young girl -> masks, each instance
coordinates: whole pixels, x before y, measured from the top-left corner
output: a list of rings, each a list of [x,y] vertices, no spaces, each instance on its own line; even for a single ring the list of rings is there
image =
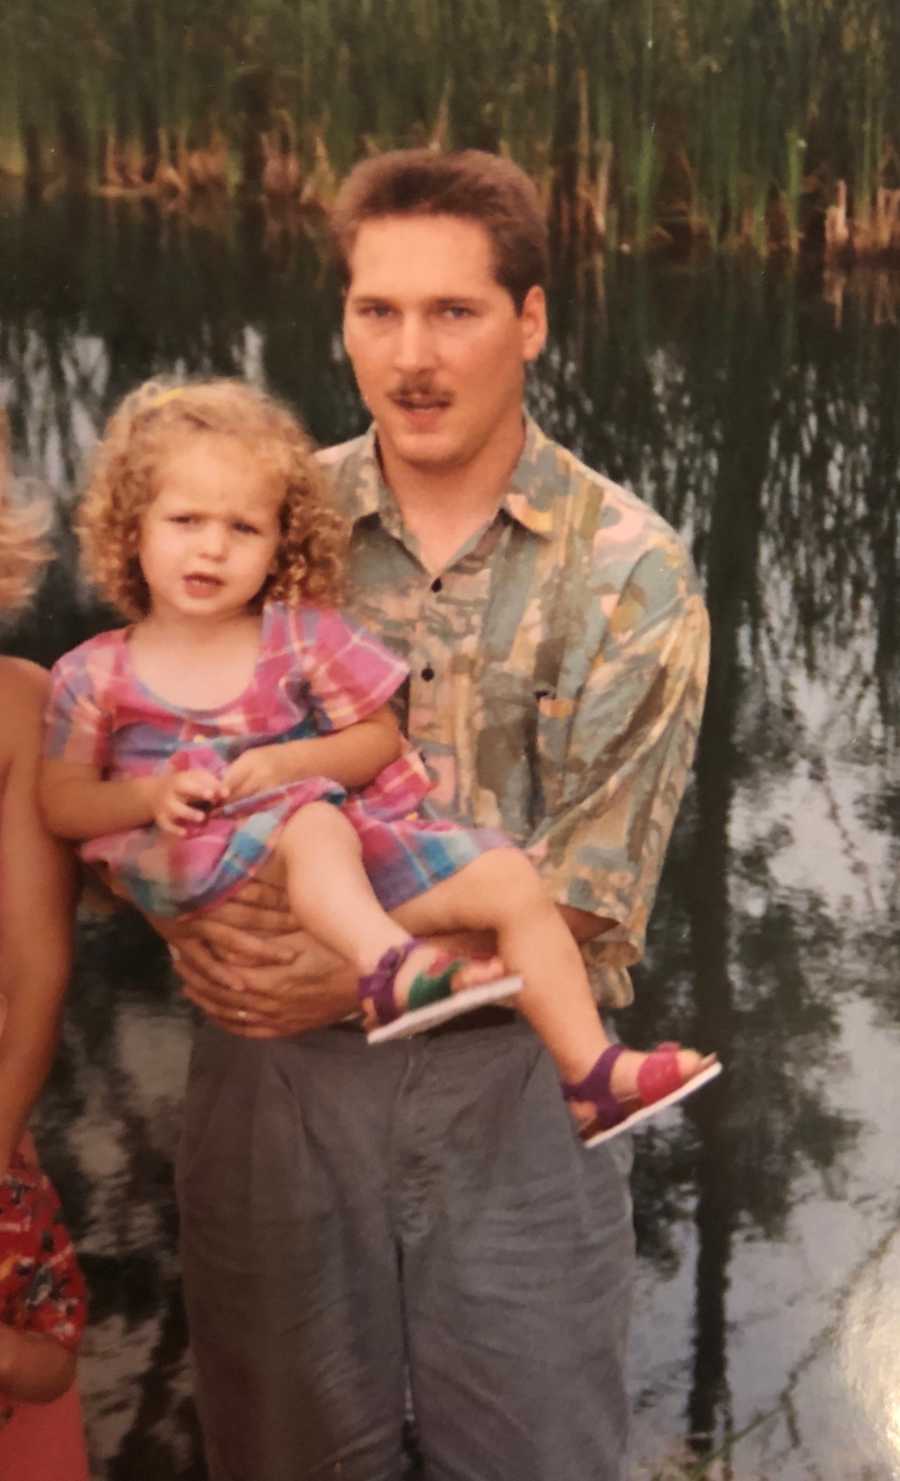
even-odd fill
[[[513,995],[557,1062],[575,1119],[590,1144],[704,1084],[720,1069],[715,1060],[666,1044],[647,1056],[608,1044],[577,947],[528,860],[500,835],[423,818],[418,810],[430,787],[423,763],[402,736],[387,703],[406,679],[406,667],[338,610],[346,531],[328,504],[310,443],[288,412],[249,386],[224,381],[173,387],[151,382],[129,395],[112,418],[99,448],[82,508],[80,532],[87,565],[103,594],[132,619],[131,626],[94,637],[56,664],[49,710],[43,792],[49,826],[63,837],[83,840],[83,858],[107,868],[116,886],[149,915],[179,915],[207,908],[259,871],[283,875],[292,911],[303,928],[351,962],[360,974],[359,997],[371,1041],[392,1037]],[[492,929],[500,956],[487,962],[450,961],[423,937],[454,929]]]

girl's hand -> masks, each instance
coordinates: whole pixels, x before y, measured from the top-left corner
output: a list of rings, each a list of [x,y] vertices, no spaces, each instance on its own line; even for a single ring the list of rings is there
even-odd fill
[[[190,825],[204,822],[210,808],[224,800],[225,794],[221,781],[212,773],[203,769],[171,771],[162,778],[154,812],[154,821],[162,831],[175,836],[183,836]]]
[[[229,801],[238,800],[300,778],[300,774],[296,765],[296,744],[288,748],[282,744],[250,748],[228,766],[222,775],[222,783]],[[294,754],[294,760],[288,754],[289,748]]]

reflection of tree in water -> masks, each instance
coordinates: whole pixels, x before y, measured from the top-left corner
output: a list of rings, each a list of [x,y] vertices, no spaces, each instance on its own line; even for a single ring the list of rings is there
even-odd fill
[[[12,419],[17,449],[31,467],[70,489],[79,476],[83,456],[116,400],[153,372],[265,376],[271,388],[301,408],[314,434],[324,441],[359,426],[359,409],[346,375],[335,365],[336,291],[319,249],[309,236],[292,240],[275,265],[266,253],[261,225],[252,211],[232,218],[227,232],[211,232],[180,217],[160,221],[156,214],[122,202],[60,202],[0,217],[0,385]]]
[[[566,369],[538,392],[543,412],[567,437],[576,404],[585,460],[629,481],[689,536],[706,586],[713,636],[709,694],[693,790],[675,837],[652,928],[649,969],[640,974],[638,1003],[620,1024],[625,1037],[644,1044],[672,1034],[719,1049],[727,1074],[690,1108],[678,1132],[645,1136],[634,1179],[641,1249],[664,1272],[677,1264],[674,1231],[692,1197],[697,1238],[695,1337],[687,1426],[698,1454],[710,1453],[722,1428],[732,1430],[727,1379],[726,1297],[734,1234],[753,1226],[766,1238],[782,1238],[807,1170],[834,1175],[856,1140],[856,1123],[828,1103],[828,1076],[837,1056],[840,1005],[861,977],[888,983],[878,966],[886,944],[885,921],[867,915],[868,931],[810,882],[787,895],[778,874],[779,857],[795,843],[796,820],[781,794],[800,769],[816,777],[835,812],[839,810],[829,776],[834,747],[809,715],[799,686],[816,684],[858,748],[869,747],[872,773],[884,759],[896,699],[897,347],[850,319],[838,335],[818,309],[792,303],[793,285],[741,274],[657,277],[629,264],[628,292],[607,282],[603,336],[589,333],[599,318],[563,295],[557,365]],[[852,871],[865,870],[853,849],[854,820],[836,816]],[[890,787],[879,808],[882,829],[892,796]]]
[[[854,943],[859,961],[865,965],[860,976],[860,990],[876,1007],[876,1025],[896,1026],[900,1021],[900,1001],[896,986],[900,978],[900,782],[896,778],[896,774],[869,794],[858,807],[858,816],[864,825],[886,836],[888,842],[879,908],[854,923]]]

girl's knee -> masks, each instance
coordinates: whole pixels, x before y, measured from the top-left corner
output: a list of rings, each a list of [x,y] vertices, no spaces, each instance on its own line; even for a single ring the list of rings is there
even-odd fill
[[[343,843],[355,842],[359,847],[359,842],[354,828],[338,807],[324,800],[317,800],[304,805],[295,811],[287,821],[281,835],[282,843],[291,847],[299,840],[308,845],[314,844],[324,847],[339,840]]]
[[[545,909],[549,902],[540,877],[528,857],[519,850],[511,847],[492,851],[483,858],[491,860],[491,873],[498,892],[498,899],[505,915],[516,913],[526,909]]]
[[[316,826],[326,828],[332,828],[336,831],[351,826],[339,808],[332,803],[322,799],[318,799],[307,803],[297,809],[291,818],[291,822],[297,822],[298,826],[304,823],[308,826]]]

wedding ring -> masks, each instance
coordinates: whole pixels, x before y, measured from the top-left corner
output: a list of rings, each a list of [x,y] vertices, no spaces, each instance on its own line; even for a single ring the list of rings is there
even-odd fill
[[[245,1022],[248,1020],[249,1015],[247,1011],[248,1010],[240,1009],[237,1012],[237,1016],[240,1022]]]

